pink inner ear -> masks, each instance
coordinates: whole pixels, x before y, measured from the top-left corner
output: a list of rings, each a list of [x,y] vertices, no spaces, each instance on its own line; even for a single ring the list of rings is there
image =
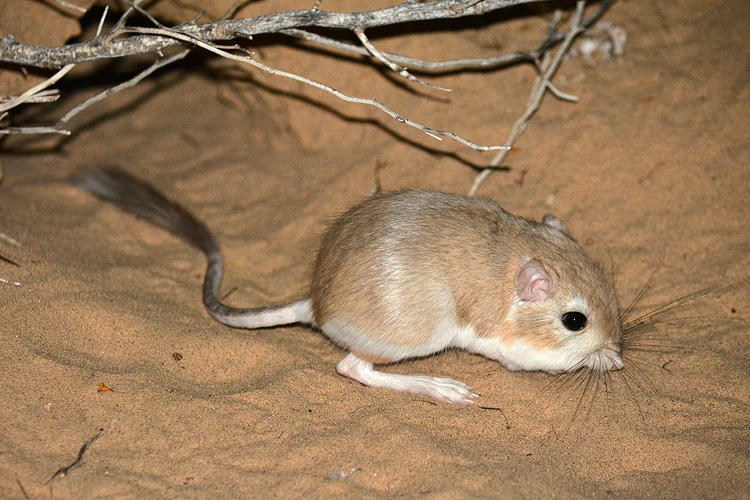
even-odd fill
[[[539,302],[547,300],[555,296],[555,287],[553,281],[540,262],[532,259],[521,268],[516,277],[516,293],[521,300],[532,302]]]

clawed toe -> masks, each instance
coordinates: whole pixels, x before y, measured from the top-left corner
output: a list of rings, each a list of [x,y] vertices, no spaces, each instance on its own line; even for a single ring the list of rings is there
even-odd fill
[[[450,379],[433,379],[437,383],[424,393],[439,400],[453,404],[466,405],[474,404],[479,395],[473,392],[471,387],[461,382]]]

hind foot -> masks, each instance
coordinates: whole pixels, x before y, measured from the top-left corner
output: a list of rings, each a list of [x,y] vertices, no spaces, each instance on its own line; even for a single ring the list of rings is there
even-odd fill
[[[392,374],[380,372],[375,370],[372,363],[365,361],[351,353],[337,365],[337,373],[349,377],[368,387],[389,389],[416,394],[429,396],[444,402],[464,405],[473,404],[478,395],[473,393],[471,387],[459,381],[447,378]]]

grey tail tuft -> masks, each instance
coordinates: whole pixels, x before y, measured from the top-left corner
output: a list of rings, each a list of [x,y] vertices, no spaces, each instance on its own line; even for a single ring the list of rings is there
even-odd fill
[[[101,168],[77,175],[74,179],[74,183],[84,190],[113,203],[122,209],[166,230],[201,250],[208,256],[215,253],[220,253],[219,245],[206,226],[180,205],[171,201],[148,184],[119,169],[113,168]]]
[[[205,224],[196,218],[183,207],[169,199],[146,183],[117,168],[100,168],[77,175],[74,179],[74,183],[84,190],[113,203],[122,209],[166,230],[201,250],[206,255],[208,262],[203,289],[203,302],[209,313],[217,320],[230,326],[245,328],[260,328],[295,323],[314,323],[308,300],[286,305],[246,309],[239,309],[227,306],[220,301],[220,294],[222,274],[222,258],[218,243]]]

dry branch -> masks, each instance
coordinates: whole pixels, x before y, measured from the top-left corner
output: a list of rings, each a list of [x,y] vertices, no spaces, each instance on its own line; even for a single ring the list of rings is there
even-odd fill
[[[243,38],[251,39],[254,35],[277,33],[300,39],[324,47],[369,56],[410,81],[445,90],[426,83],[412,75],[406,68],[429,72],[495,67],[519,61],[533,61],[537,66],[549,49],[562,42],[564,49],[559,51],[553,71],[541,70],[542,84],[536,83],[534,92],[540,99],[547,90],[568,99],[551,85],[550,80],[573,38],[581,31],[592,25],[615,0],[604,0],[598,9],[589,19],[582,19],[585,2],[579,2],[577,21],[568,33],[558,33],[554,29],[535,51],[519,52],[482,59],[464,59],[440,62],[431,62],[378,51],[364,33],[370,28],[432,20],[477,16],[506,7],[530,2],[535,0],[459,0],[409,1],[387,8],[366,12],[338,13],[319,10],[319,1],[308,10],[278,12],[244,19],[228,19],[229,14],[218,21],[199,25],[193,21],[171,28],[163,25],[139,6],[142,0],[124,0],[131,6],[106,33],[99,34],[91,41],[50,48],[19,44],[11,34],[0,39],[0,62],[47,68],[65,67],[65,71],[80,63],[107,58],[121,58],[137,54],[154,53],[159,57],[153,65],[131,79],[90,99],[69,112],[53,127],[0,127],[0,134],[70,133],[62,127],[80,111],[116,92],[133,86],[153,71],[179,59],[186,54],[164,58],[162,50],[179,44],[199,47],[226,58],[245,63],[271,74],[299,81],[329,93],[346,102],[374,106],[399,121],[438,139],[448,137],[479,151],[498,149],[508,150],[510,146],[480,146],[451,132],[438,130],[413,122],[382,104],[377,99],[349,96],[326,85],[303,76],[269,67],[254,59],[252,53],[237,45],[223,46],[215,42]],[[0,105],[0,111],[10,109],[23,102],[33,102],[42,99],[41,91],[62,75],[62,71],[46,82],[16,98]],[[362,46],[306,31],[305,28],[325,28],[355,33]],[[133,11],[138,11],[155,25],[151,28],[126,26]],[[522,118],[528,121],[533,112]]]
[[[437,0],[430,2],[420,2],[408,1],[392,7],[372,11],[352,13],[336,13],[316,9],[280,12],[236,20],[224,20],[200,25],[191,23],[181,25],[173,28],[186,35],[208,42],[225,41],[237,38],[249,38],[256,35],[282,32],[286,30],[315,27],[355,31],[410,22],[456,18],[481,15],[506,7],[531,2],[536,0]],[[180,42],[168,36],[148,35],[114,39],[108,34],[93,41],[51,48],[18,44],[11,34],[0,39],[0,61],[44,68],[59,68],[65,65],[105,58],[116,58],[148,53],[156,53]]]
[[[539,73],[533,86],[524,112],[514,125],[510,135],[506,142],[508,146],[512,147],[524,131],[528,123],[539,108],[547,89],[557,96],[569,100],[578,100],[569,96],[562,94],[552,86],[551,81],[563,60],[575,38],[586,29],[583,18],[586,2],[578,0],[576,12],[571,23],[571,28],[567,33],[563,42],[553,57],[547,52],[544,59],[539,65]],[[505,159],[510,151],[509,148],[498,153],[487,168],[483,169],[476,177],[468,194],[473,197],[480,187]],[[559,21],[556,17],[549,29],[554,32]]]

